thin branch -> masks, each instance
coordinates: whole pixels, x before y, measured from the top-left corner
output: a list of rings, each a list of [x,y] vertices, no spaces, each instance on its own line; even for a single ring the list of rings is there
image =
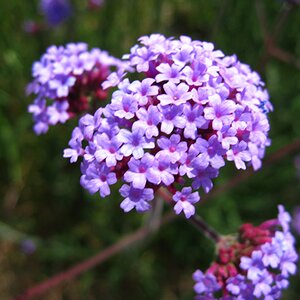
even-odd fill
[[[210,199],[218,196],[238,186],[243,182],[247,181],[256,171],[249,169],[241,173],[240,171],[232,178],[228,182],[223,184],[219,187],[213,190],[208,194],[204,195],[201,200],[201,203]],[[278,161],[279,161],[286,156],[300,149],[300,139],[296,139],[295,141],[284,146],[280,148],[269,156],[264,163],[264,169],[269,166]],[[208,237],[217,243],[220,237],[218,233],[206,223],[198,216],[190,217],[190,222],[194,225],[203,233]],[[170,203],[170,194],[164,189],[159,189],[158,192],[161,197],[169,203]]]
[[[289,3],[285,2],[282,5],[280,12],[275,22],[275,24],[272,32],[271,37],[274,42],[279,38],[281,31],[292,9],[293,5]]]
[[[214,229],[207,223],[198,215],[194,215],[190,217],[187,221],[194,225],[198,230],[215,243],[219,242],[220,238],[220,236],[218,232]],[[171,195],[171,194],[164,189],[160,188],[157,192],[159,196],[163,198],[168,203],[173,206]]]
[[[77,264],[69,269],[54,276],[27,290],[22,294],[15,298],[15,300],[26,300],[43,294],[50,289],[62,283],[70,280],[88,270],[102,263],[113,256],[132,245],[134,243],[145,238],[154,231],[152,227],[145,226],[133,233],[126,236],[113,245],[105,249],[96,255],[82,262]],[[249,178],[255,172],[248,170],[243,173],[237,175],[230,180],[221,187],[210,192],[207,197],[203,198],[201,202],[204,200],[215,197],[224,192],[235,187]],[[294,140],[294,142],[284,146],[276,151],[267,158],[264,164],[265,167],[280,160],[285,156],[295,151],[300,149],[300,139]],[[166,224],[175,219],[175,214],[172,211],[163,217],[159,226]],[[163,189],[158,190],[160,196],[164,199],[170,202],[170,194]],[[199,216],[193,218],[191,222],[199,229],[202,225],[202,220],[199,221]],[[214,230],[204,231],[212,236],[211,237],[217,242],[220,236],[214,232]]]
[[[264,68],[270,57],[273,57],[288,64],[292,65],[299,69],[300,69],[300,60],[293,55],[277,46],[277,41],[279,37],[285,23],[293,7],[293,3],[283,3],[279,14],[274,24],[273,29],[269,32],[267,23],[266,16],[263,4],[261,0],[256,0],[255,3],[256,11],[260,27],[263,37],[265,48],[260,60],[259,66],[262,70]]]
[[[48,279],[28,289],[22,294],[16,297],[15,300],[24,300],[31,299],[34,297],[40,296],[46,292],[50,289],[64,282],[69,281],[75,277],[96,266],[102,263],[130,246],[135,243],[145,238],[153,232],[153,228],[148,227],[150,226],[145,226],[134,232],[124,237],[114,244],[101,251],[94,256],[82,262],[75,265],[69,269],[63,272],[59,273]],[[161,221],[160,226],[164,225],[170,222],[175,219],[175,215],[172,212],[167,214],[163,217]]]
[[[241,171],[237,174],[226,183],[222,184],[223,185],[213,190],[208,194],[206,196],[202,197],[201,202],[207,201],[208,199],[216,197],[234,188],[239,185],[243,182],[247,181],[254,173],[255,175],[255,171],[249,169],[241,173]],[[265,162],[263,163],[264,169],[269,166],[278,161],[279,161],[286,156],[296,151],[299,151],[300,147],[300,139],[296,139],[295,141],[284,146],[280,148],[269,156],[270,157],[266,158]]]
[[[300,59],[299,59],[288,52],[274,45],[275,46],[269,47],[268,51],[271,56],[288,64],[290,64],[294,66],[299,69],[300,69]]]
[[[146,224],[151,229],[154,231],[155,231],[160,227],[160,223],[162,216],[164,203],[163,199],[159,197],[155,197],[152,201],[152,207],[147,219]]]
[[[215,229],[214,229],[203,220],[200,216],[195,214],[187,220],[203,233],[205,234],[205,236],[217,243],[220,241],[221,237],[217,232]]]
[[[258,67],[260,71],[264,70],[265,67],[269,59],[269,55],[268,51],[269,47],[269,44],[271,40],[270,36],[267,22],[262,1],[260,0],[256,0],[255,3],[255,7],[257,16],[259,23],[260,28],[262,35],[264,46],[263,52],[259,61]]]
[[[264,41],[269,35],[269,32],[267,23],[266,19],[263,5],[261,0],[256,0],[255,2],[255,6],[256,12],[258,19],[260,27],[263,37]]]

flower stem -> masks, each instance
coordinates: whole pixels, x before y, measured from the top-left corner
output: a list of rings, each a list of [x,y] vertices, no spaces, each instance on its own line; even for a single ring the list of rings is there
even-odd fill
[[[220,238],[221,238],[220,234],[202,219],[199,215],[195,214],[188,219],[188,221],[192,224],[207,237],[215,243],[219,242]],[[169,193],[164,189],[159,189],[158,191],[158,195],[164,199],[168,204],[173,205],[172,200],[171,194]]]
[[[217,243],[219,242],[221,237],[219,233],[214,229],[199,216],[200,215],[195,214],[188,219],[188,221],[192,224],[207,237],[213,241],[213,242]]]
[[[135,243],[144,239],[154,232],[149,226],[144,226],[134,232],[123,237],[119,241],[112,245],[102,250],[97,254],[85,260],[74,265],[68,269],[51,277],[36,285],[28,289],[20,295],[14,298],[14,300],[28,300],[42,295],[46,293],[46,292],[64,282],[70,281],[75,277],[99,265],[113,256],[123,251],[131,246]],[[174,220],[174,214],[170,213],[164,216],[160,222],[159,226],[166,224]]]

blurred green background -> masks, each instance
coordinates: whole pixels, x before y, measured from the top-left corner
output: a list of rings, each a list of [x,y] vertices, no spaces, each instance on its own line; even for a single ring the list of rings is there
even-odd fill
[[[79,186],[80,173],[79,164],[69,164],[68,160],[62,158],[62,153],[67,144],[76,120],[51,128],[46,135],[36,136],[32,130],[31,116],[27,112],[27,106],[33,99],[25,96],[25,86],[31,79],[31,66],[45,51],[48,46],[65,44],[69,42],[83,41],[94,47],[109,51],[113,56],[120,57],[130,49],[141,35],[159,33],[170,36],[188,35],[195,39],[211,41],[226,54],[237,54],[238,58],[260,72],[268,90],[275,109],[270,115],[272,145],[267,150],[265,162],[280,148],[300,138],[300,72],[295,63],[287,63],[267,53],[258,16],[262,11],[270,34],[285,10],[290,11],[277,35],[277,45],[300,60],[300,6],[289,6],[278,0],[257,1],[249,0],[106,0],[101,8],[96,10],[87,9],[87,1],[82,0],[72,1],[75,12],[69,21],[55,28],[47,28],[35,34],[26,33],[23,29],[25,20],[43,21],[43,16],[39,13],[38,1],[1,0],[0,5],[0,203],[0,299],[10,299],[35,284],[97,253],[147,222],[148,214],[140,215],[134,212],[124,214],[119,207],[121,200],[116,190],[109,198],[101,199],[98,195],[90,196]],[[179,217],[154,234],[104,263],[69,282],[52,289],[39,299],[168,299],[192,299],[194,294],[191,275],[197,268],[206,269],[214,256],[214,245],[183,219]],[[233,188],[214,195],[208,201],[198,205],[197,212],[223,235],[233,232],[243,223],[250,222],[257,224],[276,215],[277,205],[282,202],[291,213],[296,205],[300,205],[300,178],[294,163],[300,152],[299,147],[277,160],[271,160],[260,170]],[[232,164],[228,164],[215,181],[215,189],[219,189],[237,176],[243,176],[244,171],[236,171]],[[299,274],[291,280],[290,288],[284,293],[284,299],[296,299],[300,292]],[[35,243],[37,249],[31,254],[26,254],[21,246],[31,241]]]

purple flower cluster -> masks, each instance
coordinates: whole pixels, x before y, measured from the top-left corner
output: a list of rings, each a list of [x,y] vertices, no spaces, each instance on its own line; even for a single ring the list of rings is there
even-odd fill
[[[111,72],[111,67],[123,68],[123,63],[116,59],[110,56],[106,52],[96,48],[89,51],[86,43],[71,43],[60,47],[53,46],[49,47],[46,52],[39,61],[34,63],[32,70],[34,80],[28,85],[27,90],[28,94],[32,93],[36,95],[34,103],[29,106],[29,112],[33,114],[33,118],[35,123],[34,129],[37,134],[47,133],[49,125],[54,125],[58,123],[63,123],[70,118],[79,113],[87,111],[90,101],[96,99],[100,100],[106,99],[107,91],[101,88],[100,84],[105,81]]]
[[[70,17],[72,13],[72,7],[69,1],[67,0],[41,0],[40,5],[41,10],[43,14],[44,14],[47,22],[50,26],[56,26],[60,24]]]
[[[92,193],[99,191],[101,196],[109,195],[109,186],[121,178],[126,182],[120,192],[125,199],[121,205],[125,212],[135,208],[139,211],[149,210],[150,206],[149,201],[153,199],[155,191],[161,186],[165,186],[173,193],[176,213],[183,212],[187,218],[195,213],[194,204],[201,199],[197,191],[201,187],[207,194],[213,187],[212,179],[218,176],[220,168],[224,166],[226,161],[233,161],[238,169],[246,169],[246,165],[252,165],[256,170],[260,167],[265,148],[269,143],[267,136],[269,129],[269,124],[266,113],[272,108],[258,74],[250,70],[249,66],[239,62],[235,56],[226,57],[220,50],[214,50],[213,44],[199,41],[193,41],[184,35],[178,40],[168,39],[158,34],[139,38],[140,43],[131,49],[131,53],[123,57],[128,63],[134,73],[142,73],[144,79],[131,82],[125,77],[120,81],[119,73],[112,73],[102,86],[118,86],[118,90],[113,93],[111,101],[104,109],[98,110],[94,116],[87,115],[81,119],[63,156],[70,157],[72,163],[83,155],[81,185]],[[87,146],[82,146],[82,140],[89,142]]]
[[[270,241],[262,244],[257,247],[247,256],[242,256],[239,260],[239,266],[237,274],[228,278],[223,285],[217,279],[214,274],[209,273],[203,274],[199,269],[193,274],[193,278],[196,282],[194,289],[198,295],[195,299],[237,299],[241,300],[256,299],[280,299],[282,290],[287,288],[289,284],[288,280],[289,276],[296,273],[296,262],[298,258],[294,245],[294,239],[289,230],[289,223],[291,219],[290,215],[285,211],[282,205],[279,205],[279,210],[278,219],[263,223],[259,229],[269,230],[272,234]],[[220,292],[222,288],[223,297],[217,298],[214,293]],[[277,230],[270,229],[276,225]],[[248,243],[247,247],[252,246]]]

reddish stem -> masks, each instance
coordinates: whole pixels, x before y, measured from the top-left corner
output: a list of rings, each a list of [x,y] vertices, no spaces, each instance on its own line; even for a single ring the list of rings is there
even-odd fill
[[[214,243],[218,243],[220,241],[221,237],[215,229],[214,229],[203,220],[200,216],[195,214],[188,219],[188,221],[192,224],[199,230],[203,233],[205,234],[205,236],[212,240]]]
[[[16,297],[15,300],[25,300],[30,299],[34,297],[40,296],[50,289],[64,282],[69,281],[75,277],[96,266],[102,263],[111,257],[132,245],[134,243],[143,239],[149,235],[154,230],[148,226],[144,226],[138,230],[124,237],[116,243],[108,247],[99,253],[92,257],[82,262],[77,264],[69,269],[63,272],[59,273],[48,279],[28,289],[22,294]],[[175,219],[175,215],[172,212],[165,215],[161,221],[159,226],[166,224]]]
[[[256,3],[256,10],[258,18],[261,31],[263,36],[265,47],[262,57],[260,61],[260,67],[264,67],[271,56],[288,64],[292,65],[300,69],[300,62],[298,58],[286,51],[277,46],[277,41],[279,37],[285,23],[294,5],[291,3],[286,3],[288,2],[283,3],[281,10],[274,25],[272,30],[269,30],[267,24],[266,16],[262,0],[256,0],[255,5]]]
[[[35,286],[27,290],[22,294],[15,298],[15,300],[26,300],[43,294],[51,288],[70,280],[84,272],[100,264],[121,251],[125,249],[134,243],[145,238],[149,234],[154,230],[150,227],[143,227],[135,232],[126,236],[115,244],[107,248],[96,255],[72,267],[68,270],[57,274]],[[252,171],[247,171],[237,175],[230,180],[223,186],[210,193],[205,199],[211,198],[219,194],[227,191],[228,189],[233,188],[249,178],[254,172]],[[300,148],[300,139],[296,139],[293,143],[284,146],[273,153],[265,162],[264,166],[268,166],[275,162],[280,160],[285,156]],[[174,212],[171,212],[163,217],[160,226],[168,223],[175,218]],[[159,189],[158,192],[161,197],[167,201],[171,202],[170,194],[163,189]]]
[[[220,241],[220,236],[216,230],[214,229],[209,225],[198,215],[193,215],[187,220],[192,224],[207,237],[216,243]],[[164,189],[159,189],[157,193],[169,204],[173,206],[172,200],[171,199],[171,195]]]
[[[211,191],[201,199],[201,203],[208,200],[208,199],[216,197],[234,188],[239,185],[243,182],[247,181],[255,172],[253,170],[249,169],[243,172],[238,172],[236,175],[221,186]],[[284,157],[300,149],[300,139],[296,139],[296,140],[280,148],[276,151],[274,153],[270,154],[263,164],[264,169],[269,166],[276,162],[281,160]]]

